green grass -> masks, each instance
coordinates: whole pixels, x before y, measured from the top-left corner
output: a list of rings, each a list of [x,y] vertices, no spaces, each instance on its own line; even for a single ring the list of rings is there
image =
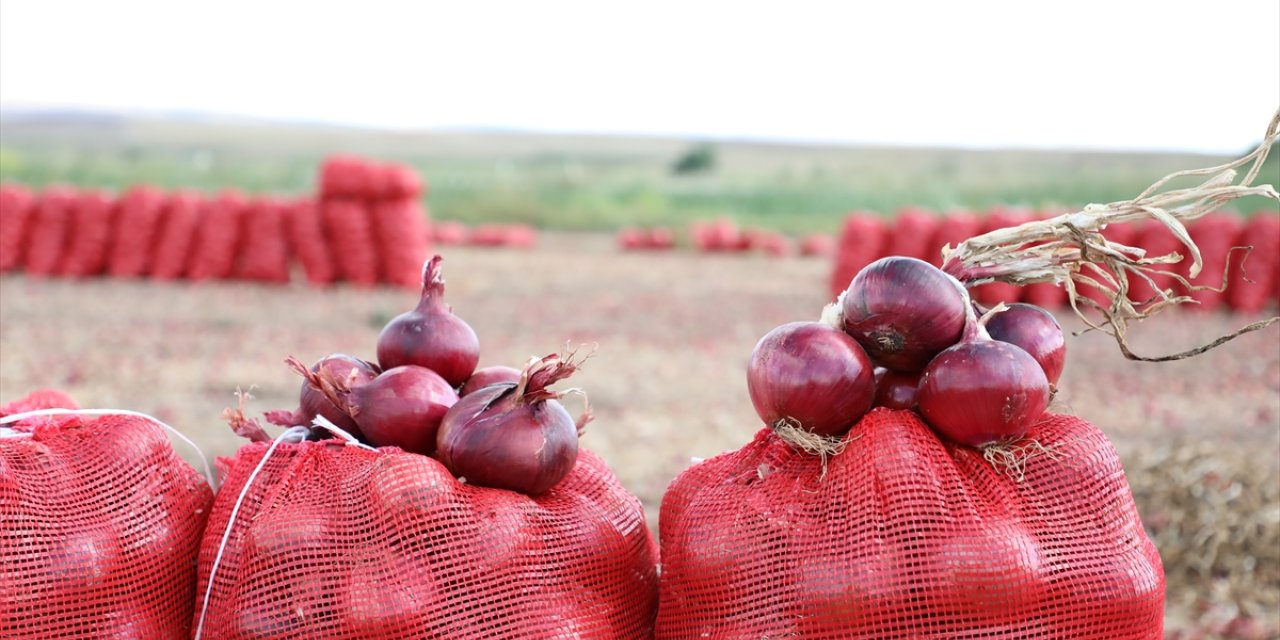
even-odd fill
[[[405,134],[337,128],[215,123],[181,123],[139,120],[92,125],[80,123],[6,124],[0,152],[0,179],[40,187],[54,183],[121,189],[136,183],[211,191],[230,186],[254,193],[304,193],[313,190],[318,162],[328,153],[341,151],[412,164],[431,186],[425,200],[435,218],[469,222],[524,222],[543,228],[613,230],[627,225],[664,225],[681,227],[694,220],[727,215],[742,224],[791,232],[836,231],[844,214],[857,208],[888,212],[911,204],[938,210],[959,207],[981,210],[1000,204],[1040,207],[1081,205],[1128,199],[1168,172],[1217,164],[1231,158],[1180,154],[1131,154],[1005,150],[906,149],[770,145],[728,141],[714,142],[717,164],[714,172],[679,176],[669,168],[696,140],[463,133]],[[1271,158],[1261,180],[1280,184],[1280,158]],[[1268,206],[1266,201],[1251,199],[1237,202],[1237,211],[1248,212]]]

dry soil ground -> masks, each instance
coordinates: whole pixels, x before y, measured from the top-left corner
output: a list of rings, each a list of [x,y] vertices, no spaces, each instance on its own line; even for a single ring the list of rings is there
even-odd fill
[[[607,235],[544,233],[536,250],[445,248],[447,298],[482,339],[482,364],[520,365],[529,357],[584,343],[595,345],[595,354],[571,383],[587,389],[596,418],[584,440],[642,500],[654,525],[663,489],[693,459],[742,446],[760,426],[745,392],[745,364],[755,341],[780,322],[816,318],[826,300],[827,259],[618,252]],[[1153,365],[1125,361],[1106,335],[1071,336],[1060,406],[1100,426],[1117,444],[1145,522],[1159,545],[1168,571],[1168,637],[1280,637],[1280,327],[1272,327],[1189,361]],[[0,400],[11,400],[39,387],[59,387],[87,406],[125,408],[153,414],[192,436],[208,456],[229,455],[240,444],[219,416],[238,387],[254,389],[250,412],[294,407],[300,380],[281,363],[288,354],[309,362],[334,351],[371,359],[380,325],[416,302],[416,291],[259,285],[40,280],[11,275],[0,277]],[[1134,328],[1136,344],[1151,353],[1204,342],[1252,319],[1228,314],[1179,311]]]

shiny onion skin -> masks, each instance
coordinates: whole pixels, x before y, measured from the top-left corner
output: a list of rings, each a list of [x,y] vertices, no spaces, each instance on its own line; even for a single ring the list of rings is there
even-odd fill
[[[579,433],[590,413],[577,423],[557,400],[565,393],[550,391],[546,387],[572,374],[578,367],[568,358],[562,359],[555,354],[531,361],[517,383],[496,383],[472,392],[459,400],[445,415],[438,431],[436,458],[457,477],[475,486],[509,490],[532,496],[544,493],[568,475],[577,460]]]
[[[927,262],[915,258],[891,256],[876,260],[857,273],[840,299],[844,330],[862,346],[875,364],[895,371],[920,372],[934,355],[958,342],[964,330],[969,299],[963,287],[953,278]]]
[[[921,374],[914,372],[897,372],[877,367],[876,374],[876,390],[874,406],[905,410],[914,410],[916,406],[916,398]]]
[[[748,364],[747,379],[749,395],[757,413],[766,424],[774,428],[787,424],[823,436],[842,436],[872,407],[875,385],[872,364],[861,346],[842,330],[821,322],[803,321],[784,324],[768,332],[755,346]]]
[[[503,382],[515,383],[519,381],[521,375],[521,371],[512,367],[498,365],[477,369],[462,386],[459,392],[459,396],[464,396],[490,385]]]
[[[321,372],[308,378],[336,405],[346,407],[347,413],[355,422],[369,444],[377,447],[394,446],[410,452],[426,455],[434,454],[437,432],[444,415],[458,400],[457,392],[443,378],[430,369],[414,365],[404,365],[383,371],[371,381],[355,387],[347,386],[346,382]]]
[[[1041,307],[1027,303],[1015,303],[1007,306],[1006,310],[994,314],[984,325],[992,339],[1016,345],[1029,353],[1041,366],[1050,384],[1056,386],[1065,365],[1065,339],[1063,331],[1053,314]]]
[[[370,383],[351,389],[348,400],[351,415],[373,446],[395,446],[407,451],[427,455],[434,453],[437,432],[444,415],[458,400],[458,396],[450,384],[433,370],[414,365],[404,365],[386,370]]]
[[[377,340],[377,361],[384,370],[403,365],[417,365],[433,370],[456,389],[470,377],[478,364],[480,347],[477,335],[467,323],[452,313],[451,307],[444,302],[444,280],[441,269],[442,256],[436,255],[425,263],[423,268],[421,297],[415,309],[398,315],[385,325]]]
[[[1016,345],[983,337],[960,343],[943,351],[932,360],[923,372],[917,394],[918,411],[936,432],[952,442],[977,447],[1012,441],[1022,437],[1047,408],[1051,396],[1048,382],[1043,370],[1031,355]]]

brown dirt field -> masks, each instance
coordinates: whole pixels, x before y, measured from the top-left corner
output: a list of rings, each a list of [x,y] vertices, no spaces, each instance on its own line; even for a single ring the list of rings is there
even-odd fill
[[[746,443],[760,426],[745,392],[745,365],[755,341],[779,323],[817,317],[826,299],[827,259],[700,255],[688,252],[620,253],[606,234],[544,233],[536,250],[444,248],[447,298],[482,339],[482,364],[520,365],[529,357],[581,343],[596,344],[596,353],[569,383],[587,390],[596,417],[582,443],[602,456],[646,506],[652,526],[664,488],[695,457],[708,457]],[[1193,360],[1164,364],[1126,362],[1106,335],[1071,336],[1059,408],[1082,416],[1110,434],[1120,453],[1144,519],[1163,555],[1168,576],[1168,637],[1280,637],[1280,328],[1272,326]],[[219,415],[235,402],[236,387],[253,388],[252,413],[295,406],[300,380],[281,363],[288,354],[309,362],[334,351],[371,359],[380,325],[416,302],[416,291],[293,286],[47,280],[0,276],[0,401],[12,400],[38,387],[61,387],[87,407],[126,408],[155,415],[194,438],[209,457],[231,454],[239,444]],[[1166,351],[1211,339],[1253,319],[1224,313],[1177,311],[1133,328],[1138,351]],[[1064,317],[1068,329],[1081,326]]]

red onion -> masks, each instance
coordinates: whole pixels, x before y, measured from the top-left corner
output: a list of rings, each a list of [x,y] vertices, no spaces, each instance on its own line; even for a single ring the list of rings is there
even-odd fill
[[[874,363],[896,371],[921,371],[934,355],[959,341],[965,325],[969,297],[958,281],[925,261],[909,257],[891,256],[874,261],[857,273],[840,299],[844,330],[862,345]]]
[[[433,370],[446,380],[450,386],[456,388],[471,376],[479,360],[479,341],[474,331],[468,324],[452,313],[451,307],[443,301],[444,281],[440,265],[443,259],[438,255],[424,263],[421,296],[417,308],[394,317],[382,330],[377,341],[377,359],[383,370],[405,365],[417,365]]]
[[[434,453],[437,432],[444,413],[459,400],[456,392],[441,376],[429,369],[415,365],[403,365],[385,370],[369,382],[353,387],[323,372],[316,374],[307,373],[308,380],[323,391],[335,405],[344,406],[370,444],[377,447],[394,446],[410,452],[429,455]]]
[[[1052,313],[1041,307],[1027,303],[1015,303],[1007,306],[1006,310],[995,314],[986,322],[985,327],[991,338],[1016,345],[1029,353],[1041,366],[1050,385],[1057,385],[1065,364],[1065,339],[1062,329]]]
[[[1023,349],[1010,343],[993,340],[977,320],[972,318],[963,341],[939,353],[923,371],[917,393],[917,405],[927,423],[941,435],[956,443],[977,447],[1020,439],[1046,409],[1050,399],[1049,383],[1039,363]]]
[[[322,416],[361,441],[365,439],[358,426],[348,413],[346,408],[334,404],[319,387],[312,383],[310,378],[305,375],[301,386],[299,407],[295,412],[271,411],[265,414],[267,421],[280,426],[311,425],[316,416]],[[309,370],[314,374],[323,374],[336,380],[342,380],[347,387],[353,388],[373,380],[381,371],[376,365],[346,354],[334,353],[318,360]],[[313,429],[307,439],[328,439],[332,434],[322,429]],[[301,363],[292,357],[285,361],[296,370],[302,367]]]
[[[579,431],[589,413],[577,424],[557,400],[566,393],[547,390],[548,386],[571,375],[577,368],[570,358],[562,359],[554,354],[530,362],[517,383],[500,383],[486,386],[463,397],[446,413],[438,433],[437,459],[456,476],[473,485],[510,490],[530,495],[543,493],[562,480],[572,470],[577,458]]]
[[[459,392],[459,396],[465,396],[475,391],[490,385],[503,382],[512,383],[519,382],[521,371],[512,367],[496,365],[476,370],[463,385]]]
[[[838,436],[844,434],[871,408],[875,387],[871,362],[861,346],[841,330],[823,322],[801,321],[782,325],[770,331],[755,346],[748,363],[747,380],[749,394],[758,415],[772,428],[788,425],[823,436]]]
[[[905,410],[915,410],[918,385],[921,374],[917,372],[897,372],[878,367],[875,372],[876,384],[876,390],[874,406]]]

